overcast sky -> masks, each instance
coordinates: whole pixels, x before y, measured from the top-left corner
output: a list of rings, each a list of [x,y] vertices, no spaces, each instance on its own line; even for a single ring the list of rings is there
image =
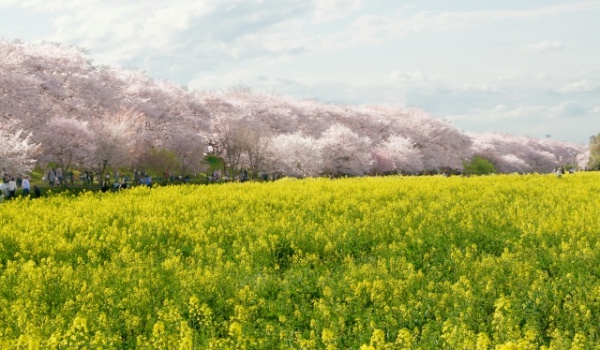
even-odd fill
[[[325,103],[362,104],[379,104],[420,107],[432,115],[449,121],[460,130],[479,132],[490,131],[584,143],[600,131],[600,1],[509,0],[499,1],[449,0],[166,0],[0,0],[0,37],[6,40],[20,39],[28,43],[51,41],[87,49],[94,64],[110,64],[144,71],[153,78],[169,80],[194,90],[216,90],[239,86],[296,98],[316,98]]]

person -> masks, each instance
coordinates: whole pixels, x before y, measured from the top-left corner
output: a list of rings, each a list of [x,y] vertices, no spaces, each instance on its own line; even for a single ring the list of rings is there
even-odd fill
[[[41,196],[41,192],[37,185],[34,185],[33,190],[34,196],[35,198],[39,198]]]
[[[8,187],[7,183],[3,181],[0,185],[0,194],[2,195],[1,198],[3,199],[7,199],[8,197]]]
[[[27,176],[22,180],[21,184],[22,190],[22,195],[24,196],[28,196],[30,193],[30,183],[29,176]]]
[[[54,169],[51,169],[48,174],[49,187],[50,186],[54,186],[55,181],[56,173]]]
[[[149,187],[151,187],[151,179],[150,175],[146,175],[145,180],[145,184]]]
[[[561,167],[557,167],[554,172],[555,172],[555,174],[558,178],[562,177],[563,172]]]
[[[12,198],[16,197],[16,189],[17,187],[16,182],[14,177],[11,177],[10,181],[8,183],[8,188],[7,186],[8,194],[8,198]]]
[[[124,182],[120,184],[119,189],[124,190],[122,189],[126,189],[130,186],[129,185],[127,181],[126,179]]]
[[[109,190],[109,186],[107,185],[106,180],[103,184],[103,185],[100,189],[103,193],[107,192]]]
[[[139,185],[141,184],[140,177],[140,173],[136,168],[134,171],[134,183],[135,185]]]
[[[62,168],[58,168],[57,170],[56,168],[56,177],[58,181],[58,186],[64,186],[63,177],[63,175]]]

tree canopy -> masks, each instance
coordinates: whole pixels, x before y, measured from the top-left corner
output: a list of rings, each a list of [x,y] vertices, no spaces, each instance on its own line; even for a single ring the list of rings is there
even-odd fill
[[[222,157],[233,172],[246,167],[251,173],[278,172],[288,176],[347,175],[436,172],[444,169],[463,170],[463,164],[477,154],[492,162],[499,172],[547,172],[567,161],[584,167],[587,149],[585,145],[501,134],[483,134],[465,133],[417,108],[381,106],[356,106],[329,104],[313,100],[300,100],[269,93],[255,92],[246,88],[235,88],[225,91],[192,91],[167,81],[155,80],[138,71],[109,66],[94,66],[87,54],[76,48],[51,43],[33,44],[0,40],[0,141],[5,146],[0,162],[0,172],[25,173],[36,163],[43,167],[51,163],[66,168],[91,169],[100,173],[109,168],[143,166],[151,156],[167,151],[173,164],[168,168],[181,174],[200,169],[199,160],[209,151]]]
[[[600,133],[598,134],[590,137],[589,150],[589,160],[587,164],[591,169],[596,169],[596,170],[600,169]]]

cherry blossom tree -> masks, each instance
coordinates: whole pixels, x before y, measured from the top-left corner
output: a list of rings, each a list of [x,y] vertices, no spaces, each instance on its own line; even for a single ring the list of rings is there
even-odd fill
[[[234,172],[238,170],[242,159],[242,155],[246,147],[246,131],[245,122],[241,116],[230,113],[222,113],[213,117],[212,134],[217,142],[220,146],[221,154],[226,162],[227,166],[231,168]]]
[[[262,171],[268,171],[267,160],[272,159],[271,144],[273,135],[289,129],[294,122],[294,118],[289,114],[289,109],[278,105],[281,99],[271,95],[259,93],[253,93],[250,89],[242,88],[230,89],[226,94],[229,103],[226,109],[222,109],[220,116],[226,117],[217,119],[214,125],[216,130],[220,130],[218,137],[225,151],[234,155],[239,151],[239,165],[248,168],[252,177],[255,178]],[[233,122],[235,131],[228,127],[224,128],[229,122]],[[237,162],[233,159],[233,163],[227,162],[233,166]],[[230,138],[234,135],[235,139]]]
[[[319,140],[320,152],[323,163],[323,172],[333,175],[363,175],[368,173],[371,168],[372,162],[370,140],[366,137],[360,137],[347,127],[337,124],[335,124],[325,131]]]
[[[30,141],[31,134],[24,136],[22,130],[12,133],[0,128],[0,173],[13,175],[30,173],[35,165],[35,161],[33,157],[39,146]]]
[[[396,173],[396,168],[395,164],[393,160],[393,155],[386,149],[381,147],[374,150],[372,154],[373,162],[373,166],[372,171],[375,175]]]
[[[225,91],[191,91],[166,81],[157,81],[138,71],[109,66],[95,67],[84,50],[53,43],[33,44],[0,40],[0,121],[5,135],[16,134],[18,130],[33,134],[32,139],[40,142],[43,151],[36,156],[43,162],[55,161],[66,167],[82,166],[79,160],[84,158],[100,172],[110,167],[131,165],[149,149],[164,149],[177,155],[181,174],[197,166],[207,140],[215,140],[223,158],[233,170],[245,165],[254,173],[264,169],[281,168],[283,172],[292,176],[311,176],[322,173],[360,175],[374,171],[379,173],[398,172],[418,173],[462,168],[462,164],[476,155],[489,159],[500,172],[523,171],[547,171],[553,167],[581,165],[585,162],[587,149],[583,146],[551,140],[495,135],[465,134],[446,122],[430,115],[421,109],[385,106],[353,106],[323,103],[315,99],[298,100],[269,93],[255,92],[247,88],[235,88]],[[57,138],[49,135],[60,118],[80,123],[82,137],[86,136],[85,125],[91,133],[90,150],[86,145],[74,146],[64,140],[57,144]],[[57,130],[64,133],[71,128],[64,125]],[[81,152],[69,154],[68,149]]]
[[[264,131],[259,129],[246,129],[243,159],[243,163],[249,168],[252,178],[256,178],[261,171],[267,171],[267,160],[272,158],[271,147],[272,138]]]
[[[59,167],[65,170],[71,169],[73,167],[80,167],[84,166],[86,158],[90,155],[94,153],[93,135],[88,126],[88,123],[68,118],[55,117],[51,119],[44,127],[43,132],[39,132],[38,140],[41,144],[41,155],[40,159],[46,163],[53,162]]]
[[[305,136],[298,132],[293,134],[284,134],[274,137],[271,144],[271,171],[280,171],[283,175],[301,178],[318,176],[322,169],[322,159],[320,146],[314,138],[310,136]]]
[[[172,151],[177,161],[177,170],[181,176],[185,176],[191,173],[204,172],[207,170],[207,165],[203,160],[204,154],[206,150],[206,146],[204,140],[200,135],[188,131],[187,133],[181,134],[169,141],[166,146]]]
[[[209,113],[197,96],[174,84],[164,81],[155,81],[137,71],[130,71],[121,73],[121,78],[125,86],[123,102],[125,108],[135,110],[142,121],[143,128],[138,135],[147,146],[161,147],[171,139],[186,135],[190,132],[207,135],[210,127]]]
[[[403,173],[418,173],[424,170],[421,153],[412,140],[406,137],[398,135],[394,135],[383,143],[378,150],[377,153],[380,158],[379,162],[381,162],[385,159],[388,163],[383,168],[390,169],[387,171],[397,171]]]
[[[421,156],[423,171],[430,172],[439,172],[447,169],[458,170],[462,169],[463,161],[471,158],[472,155],[470,147],[472,141],[469,136],[457,130],[447,123],[441,120],[432,117],[420,109],[410,109],[403,112],[402,120],[405,128],[404,130],[399,130],[397,134],[411,140],[415,148],[420,152]]]
[[[46,120],[56,116],[77,118],[88,114],[85,107],[89,107],[88,100],[91,95],[85,93],[88,87],[85,83],[96,80],[94,76],[95,69],[82,50],[72,47],[66,47],[53,43],[45,43],[37,45],[29,45],[18,42],[2,42],[3,50],[0,50],[0,90],[6,99],[0,107],[5,117],[13,121],[18,120],[19,127],[28,130],[34,130],[44,125]],[[110,92],[113,96],[119,92],[113,88]],[[106,94],[97,96],[104,99]]]
[[[500,172],[508,173],[511,172],[548,172],[557,167],[580,162],[586,150],[584,145],[577,144],[545,139],[538,139],[527,137],[521,137],[497,133],[489,133],[477,134],[473,133],[469,134],[473,139],[472,151],[477,154],[481,155],[492,162]]]
[[[39,93],[35,87],[40,84],[39,78],[30,73],[26,66],[28,60],[27,51],[27,46],[20,42],[8,42],[0,40],[0,115],[2,118],[2,124],[4,128],[30,130],[34,122],[35,116],[40,114],[44,108],[41,103]]]
[[[94,152],[89,156],[88,164],[99,176],[103,176],[109,166],[113,168],[129,167],[133,161],[134,152],[136,145],[134,135],[134,131],[139,128],[139,116],[133,111],[130,110],[111,115],[106,115],[103,119],[95,121],[91,126],[93,137]],[[100,181],[104,180],[101,177]]]

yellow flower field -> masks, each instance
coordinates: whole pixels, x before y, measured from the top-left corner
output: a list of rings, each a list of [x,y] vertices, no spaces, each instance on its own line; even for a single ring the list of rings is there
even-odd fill
[[[508,175],[470,178],[454,177],[402,177],[290,180],[265,183],[137,188],[117,193],[87,193],[78,196],[58,195],[41,199],[8,201],[0,204],[0,349],[193,349],[197,348],[276,349],[589,349],[600,345],[600,173],[577,173],[558,178],[547,175]]]

